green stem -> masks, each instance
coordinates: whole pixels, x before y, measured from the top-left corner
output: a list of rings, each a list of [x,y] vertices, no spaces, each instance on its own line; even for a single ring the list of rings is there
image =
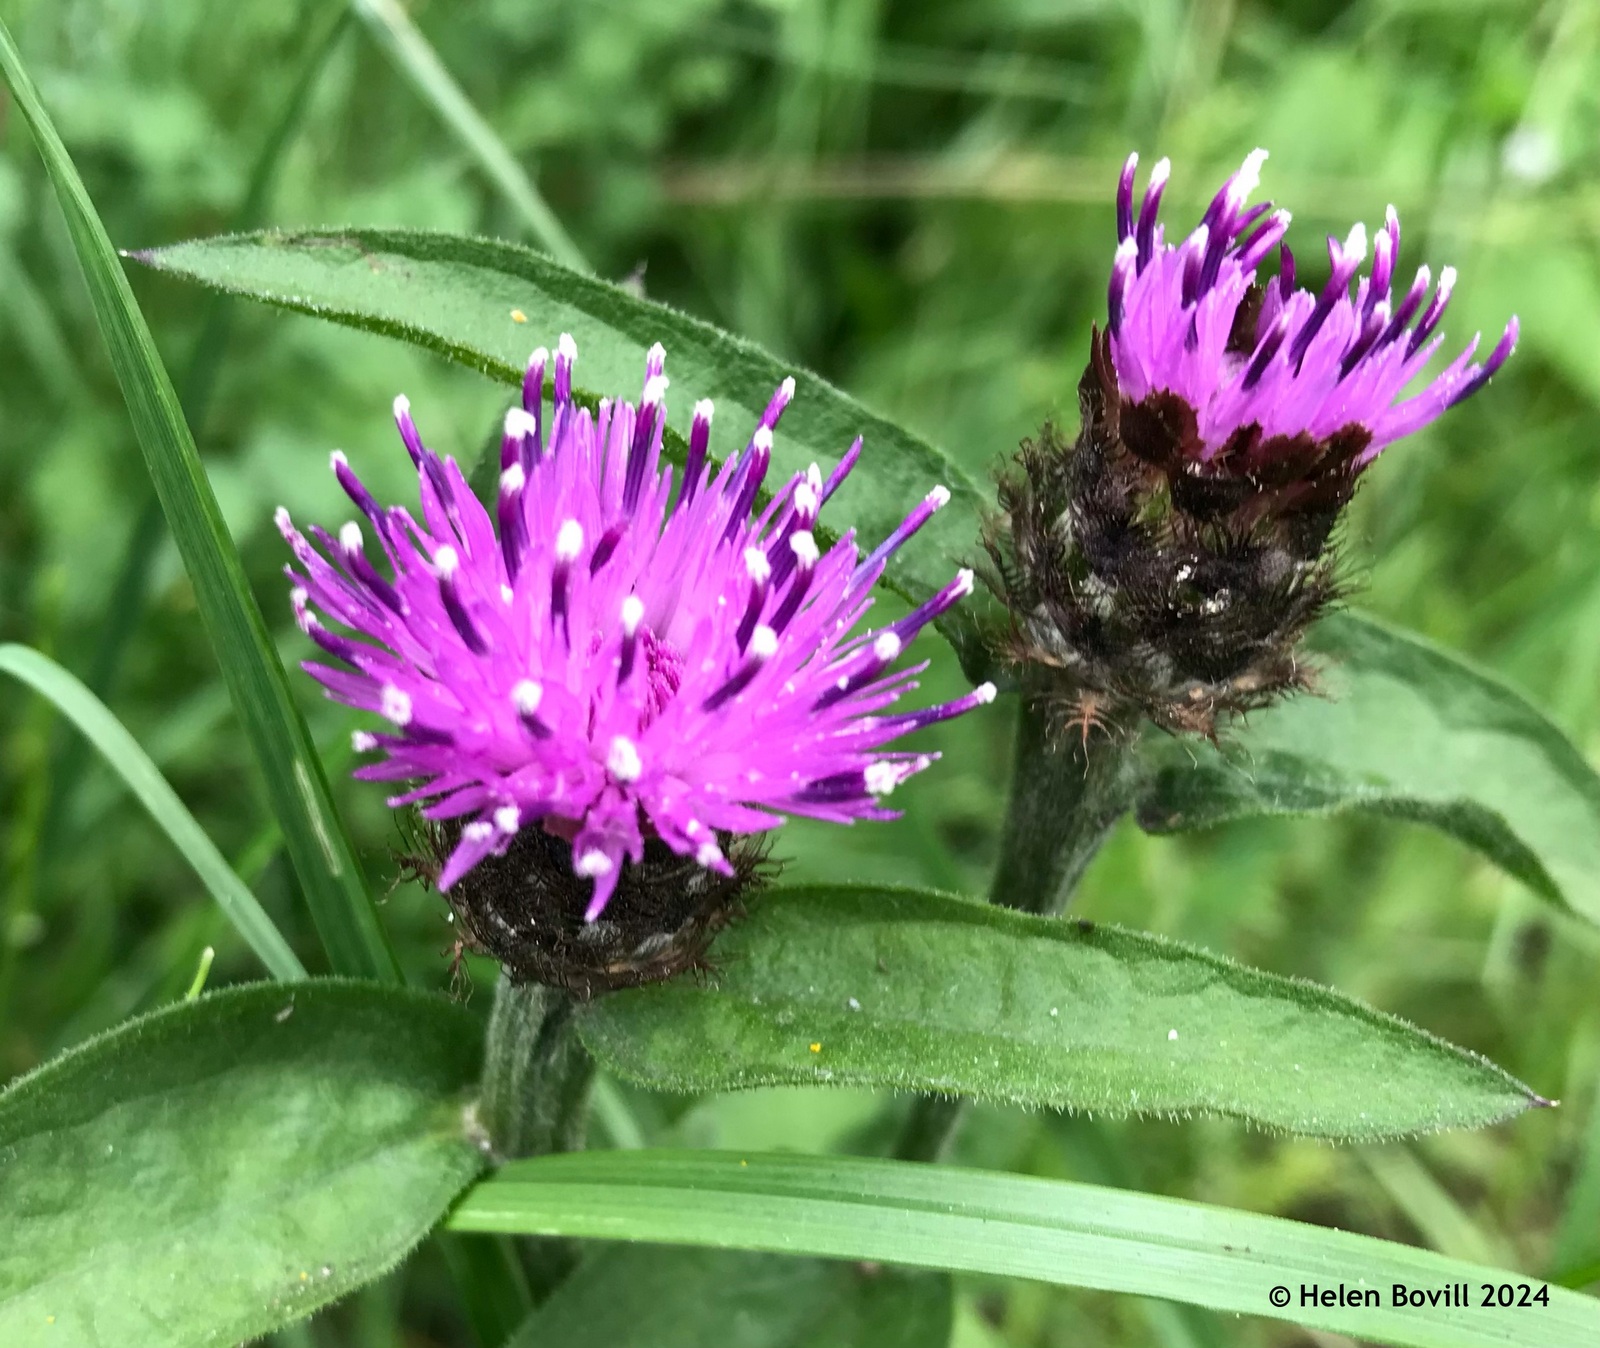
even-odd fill
[[[1025,678],[1018,713],[1011,790],[989,899],[996,904],[1038,914],[1060,913],[1115,823],[1129,807],[1128,770],[1136,733],[1117,733],[1092,727],[1081,736],[1074,727],[1065,733],[1052,729],[1049,706],[1036,680]],[[915,1100],[892,1152],[897,1159],[933,1162],[945,1156],[965,1115],[967,1102],[961,1098],[926,1096]]]
[[[1052,728],[1048,703],[1035,681],[1026,680],[1020,698],[1010,797],[1002,833],[999,857],[990,890],[991,902],[1027,912],[1049,914],[1061,912],[1104,840],[1131,803],[1127,785],[1129,759],[1137,734],[1092,728],[1081,734],[1075,725],[1064,731]]]
[[[595,1065],[577,1038],[570,995],[538,984],[516,984],[502,973],[489,1026],[480,1113],[499,1160],[583,1149],[589,1097]]]

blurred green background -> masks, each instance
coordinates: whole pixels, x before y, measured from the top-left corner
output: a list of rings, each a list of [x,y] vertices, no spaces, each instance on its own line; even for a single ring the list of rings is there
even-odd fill
[[[980,476],[1050,415],[1069,421],[1114,242],[1111,193],[1124,154],[1174,158],[1168,227],[1188,226],[1221,179],[1254,144],[1271,149],[1263,190],[1297,215],[1291,241],[1313,275],[1322,235],[1400,208],[1404,269],[1453,263],[1462,274],[1447,327],[1455,342],[1522,314],[1523,348],[1488,391],[1383,459],[1356,500],[1345,541],[1363,606],[1469,653],[1521,685],[1594,757],[1600,749],[1600,3],[1576,0],[431,0],[410,12],[598,272],[755,339],[929,436]],[[1111,1183],[1341,1226],[1542,1273],[1588,1146],[1600,1164],[1600,939],[1449,841],[1403,824],[1343,819],[1252,824],[1168,841],[1119,830],[1076,899],[1076,911],[1196,942],[1261,967],[1333,984],[1491,1057],[1563,1106],[1491,1131],[1364,1149],[1281,1140],[1226,1122],[1087,1120],[979,1110],[959,1142],[965,1162]],[[296,83],[326,45],[264,210],[268,223],[407,225],[528,238],[525,225],[358,21],[340,27],[338,0],[0,0],[13,31],[119,247],[164,243],[228,229]],[[0,102],[0,639],[36,644],[99,686],[310,961],[315,939],[281,860],[175,551],[148,514],[149,490],[56,207],[25,132]],[[167,843],[37,702],[11,689],[0,701],[0,1080],[186,988],[205,944],[218,949],[213,984],[260,974]],[[217,376],[195,434],[287,659],[305,654],[287,613],[273,506],[333,525],[345,516],[325,461],[340,446],[382,497],[411,488],[387,407],[404,390],[434,446],[470,458],[495,423],[509,392],[383,340],[253,308],[234,309],[225,349],[206,295],[138,273],[134,281],[179,386]],[[1003,800],[1011,709],[1005,702],[944,732],[945,763],[903,791],[901,823],[779,835],[791,876],[896,880],[982,893]],[[958,1334],[963,1345],[1343,1345],[1337,1337],[1093,1294],[965,1281]],[[765,1093],[670,1112],[636,1100],[645,1124],[705,1144],[874,1147],[899,1105],[857,1093]],[[283,1343],[423,1346],[466,1342],[436,1255]],[[446,987],[451,933],[436,897],[399,885],[383,910],[416,982]],[[398,837],[376,791],[337,786],[380,891],[395,879]],[[352,721],[301,680],[302,703],[337,769]],[[946,652],[925,683],[948,693],[962,682]]]

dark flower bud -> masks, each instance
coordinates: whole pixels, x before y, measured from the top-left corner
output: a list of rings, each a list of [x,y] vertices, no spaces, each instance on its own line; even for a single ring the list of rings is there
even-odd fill
[[[1283,242],[1290,216],[1248,203],[1266,152],[1257,150],[1217,194],[1195,231],[1174,247],[1155,221],[1169,166],[1157,164],[1138,212],[1132,199],[1137,156],[1128,159],[1117,194],[1119,239],[1109,284],[1107,327],[1093,333],[1090,362],[1079,388],[1082,429],[1070,445],[1049,425],[1023,449],[999,488],[1003,515],[990,529],[986,543],[1014,621],[1014,657],[1044,671],[1085,735],[1096,726],[1125,731],[1144,716],[1167,730],[1214,736],[1219,719],[1263,706],[1309,681],[1297,644],[1308,626],[1341,594],[1335,527],[1366,466],[1389,444],[1426,424],[1483,386],[1512,353],[1519,328],[1514,317],[1485,363],[1471,363],[1477,339],[1435,379],[1408,398],[1400,397],[1443,341],[1435,332],[1455,279],[1447,267],[1425,308],[1431,277],[1426,267],[1398,302],[1391,288],[1401,231],[1392,206],[1376,239],[1370,273],[1357,277],[1367,253],[1366,230],[1357,223],[1344,241],[1328,239],[1331,276],[1319,293],[1296,288],[1293,257]],[[1257,267],[1275,247],[1282,257],[1277,278],[1258,282]]]

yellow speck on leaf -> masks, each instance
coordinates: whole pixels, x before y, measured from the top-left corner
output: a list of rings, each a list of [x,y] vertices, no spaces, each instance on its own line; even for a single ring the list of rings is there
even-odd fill
[[[301,1282],[305,1282],[309,1281],[309,1275],[306,1271],[302,1271],[299,1276]]]
[[[809,1045],[810,1052],[814,1054],[820,1053],[823,1045],[819,1042],[814,1042]]]
[[[520,309],[515,308],[511,310],[510,315],[513,321],[519,324],[524,324],[528,322],[527,315]]]
[[[47,1324],[54,1324],[56,1319],[55,1315],[48,1315],[46,1319]]]

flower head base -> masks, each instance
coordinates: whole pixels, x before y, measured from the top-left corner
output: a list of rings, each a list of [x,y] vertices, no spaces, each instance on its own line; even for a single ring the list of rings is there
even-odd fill
[[[667,384],[661,347],[648,353],[641,402],[602,401],[594,413],[572,400],[575,345],[564,335],[553,359],[542,349],[530,361],[521,404],[506,415],[494,518],[473,496],[456,464],[425,448],[403,397],[394,408],[401,437],[419,473],[422,518],[377,504],[338,453],[332,467],[368,525],[392,578],[369,561],[361,527],[311,531],[320,551],[279,512],[279,526],[299,561],[292,598],[301,628],[338,662],[305,665],[335,699],[385,718],[388,731],[356,733],[356,749],[384,755],[356,776],[416,783],[390,804],[420,803],[450,845],[436,880],[448,892],[489,858],[504,858],[530,829],[559,840],[570,873],[584,882],[586,923],[604,913],[627,866],[644,863],[646,847],[731,877],[730,839],[776,827],[787,813],[843,822],[892,817],[882,799],[932,757],[883,749],[897,737],[990,700],[992,686],[923,712],[885,715],[920,669],[891,669],[905,645],[972,588],[966,572],[905,617],[874,632],[857,633],[887,559],[948,497],[937,487],[890,538],[862,560],[850,533],[823,551],[813,531],[821,509],[860,455],[859,440],[827,478],[813,465],[758,508],[778,421],[794,392],[792,379],[776,392],[744,450],[714,472],[707,458],[713,408],[697,405],[679,488],[661,458]],[[312,606],[355,635],[330,632]]]
[[[1000,486],[1005,515],[987,541],[1016,624],[1016,658],[1054,673],[1080,724],[1129,728],[1142,715],[1171,730],[1214,734],[1219,717],[1264,705],[1309,680],[1296,643],[1339,592],[1331,534],[1363,471],[1384,448],[1478,391],[1509,358],[1518,336],[1514,318],[1485,362],[1473,363],[1476,340],[1429,383],[1406,395],[1443,340],[1437,332],[1455,277],[1446,267],[1434,289],[1425,266],[1402,297],[1393,290],[1401,227],[1392,207],[1373,241],[1370,271],[1358,276],[1369,249],[1363,225],[1328,243],[1331,277],[1319,292],[1296,289],[1294,258],[1284,243],[1289,214],[1250,202],[1266,152],[1255,151],[1217,193],[1196,229],[1178,245],[1168,244],[1157,220],[1169,166],[1158,162],[1135,210],[1135,156],[1126,161],[1117,192],[1118,245],[1110,269],[1107,328],[1097,332],[1079,393],[1083,424],[1077,443],[1067,446],[1050,426],[1020,454],[1021,471]],[[1277,278],[1259,282],[1256,271],[1275,248],[1282,258]]]

